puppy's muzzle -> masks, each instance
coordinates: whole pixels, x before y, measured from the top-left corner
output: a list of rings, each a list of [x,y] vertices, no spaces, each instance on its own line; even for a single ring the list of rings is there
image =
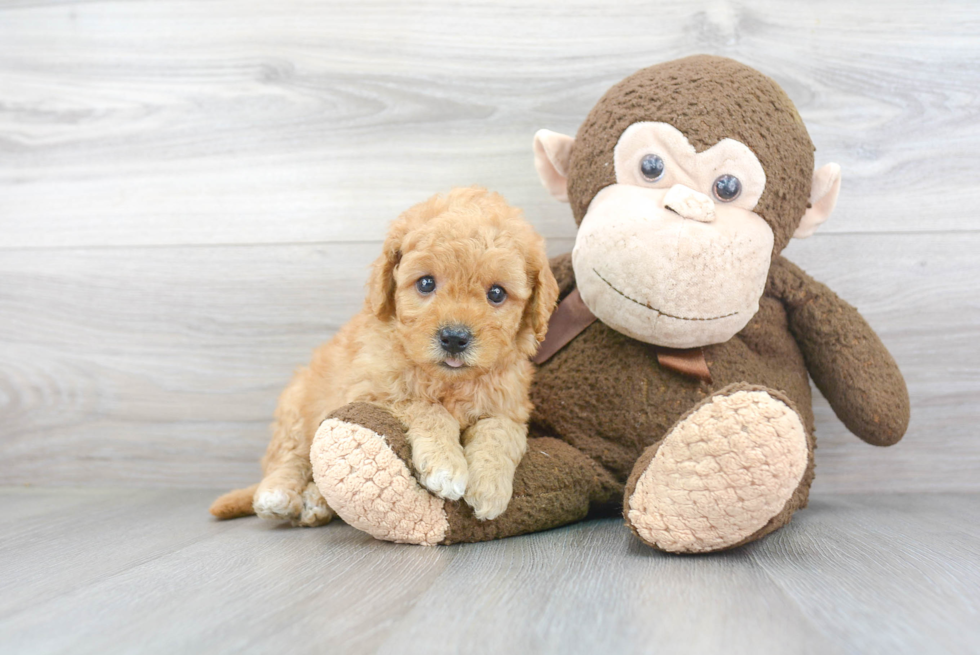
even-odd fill
[[[440,329],[438,336],[440,346],[442,350],[451,355],[457,355],[462,353],[469,347],[472,342],[473,336],[469,329],[459,326],[453,326]]]

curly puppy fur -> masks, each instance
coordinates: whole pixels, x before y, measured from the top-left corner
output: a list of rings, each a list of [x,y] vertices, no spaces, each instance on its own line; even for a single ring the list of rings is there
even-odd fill
[[[391,409],[407,427],[414,468],[421,482],[436,495],[453,500],[464,498],[480,519],[492,519],[504,511],[511,497],[513,473],[524,452],[531,404],[528,395],[533,370],[529,360],[544,338],[559,290],[548,263],[543,240],[524,219],[521,210],[508,205],[500,195],[478,188],[466,188],[435,196],[409,209],[391,224],[381,255],[373,264],[364,309],[329,341],[315,350],[310,366],[298,370],[280,398],[275,416],[274,435],[262,461],[264,477],[259,485],[230,492],[215,501],[210,512],[221,519],[253,514],[306,526],[327,524],[334,516],[311,480],[310,446],[317,427],[333,410],[355,401],[372,402]],[[440,331],[447,327],[467,329],[472,336],[464,352],[450,354],[440,344]],[[488,300],[488,290],[496,284],[504,288],[507,298],[497,306]],[[422,294],[415,284],[425,276],[433,276],[436,290]]]

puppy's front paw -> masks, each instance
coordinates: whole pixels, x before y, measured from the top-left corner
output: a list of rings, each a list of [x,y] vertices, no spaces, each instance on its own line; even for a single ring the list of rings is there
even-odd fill
[[[504,461],[498,462],[483,461],[470,463],[470,479],[463,499],[473,508],[476,518],[482,520],[491,520],[501,515],[506,509],[512,496],[514,466],[508,462]]]
[[[413,463],[417,471],[420,482],[433,493],[438,496],[450,500],[459,500],[466,491],[468,479],[468,470],[465,457],[461,447],[447,449],[435,444],[426,444],[417,442],[413,446]]]

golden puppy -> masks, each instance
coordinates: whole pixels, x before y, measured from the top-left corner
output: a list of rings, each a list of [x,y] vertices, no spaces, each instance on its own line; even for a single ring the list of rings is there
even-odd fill
[[[391,225],[380,257],[374,262],[364,309],[331,339],[316,350],[309,367],[299,369],[279,399],[273,436],[262,462],[265,478],[257,485],[221,496],[210,509],[220,519],[255,513],[264,518],[289,520],[296,525],[312,526],[328,523],[333,516],[312,480],[309,452],[316,429],[333,410],[357,400],[387,406],[407,427],[413,462],[423,485],[441,497],[453,500],[464,498],[479,519],[492,519],[504,512],[511,497],[514,471],[525,450],[532,366],[529,360],[544,337],[559,291],[547,261],[543,240],[501,196],[478,188],[465,188],[432,198],[409,209]]]

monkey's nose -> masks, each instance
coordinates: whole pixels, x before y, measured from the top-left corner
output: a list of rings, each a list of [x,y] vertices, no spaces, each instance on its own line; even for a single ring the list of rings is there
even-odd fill
[[[470,344],[472,340],[472,334],[468,328],[457,326],[442,328],[439,332],[439,341],[442,348],[445,352],[455,355],[464,351]]]
[[[664,198],[664,207],[671,209],[684,218],[704,222],[711,222],[715,219],[714,204],[708,196],[681,184],[674,184]]]

